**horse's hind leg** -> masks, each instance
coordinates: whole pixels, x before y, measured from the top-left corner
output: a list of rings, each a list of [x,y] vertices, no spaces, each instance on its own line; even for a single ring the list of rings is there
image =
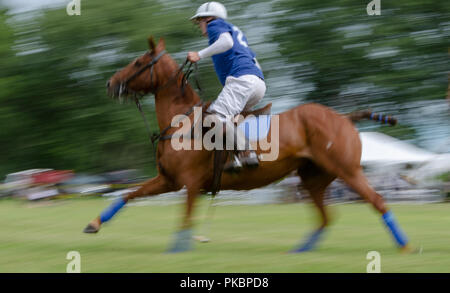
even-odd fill
[[[297,248],[290,252],[305,252],[314,249],[316,245],[319,241],[329,222],[328,214],[324,204],[324,198],[326,189],[335,178],[336,177],[327,173],[311,161],[308,160],[307,163],[298,169],[298,173],[301,178],[303,187],[308,191],[313,200],[313,201],[319,212],[321,219],[319,227]]]
[[[347,175],[341,176],[345,183],[346,183],[356,192],[364,199],[368,202],[371,203],[374,208],[382,215],[387,212],[387,208],[384,201],[382,196],[380,194],[376,193],[374,189],[370,185],[366,178],[361,169],[360,169],[351,175]]]
[[[128,201],[137,197],[155,195],[167,192],[172,191],[172,190],[163,176],[159,175],[156,177],[151,179],[146,182],[137,190],[117,199],[96,218],[89,223],[83,232],[88,233],[97,233],[99,230],[102,224],[110,220],[119,210],[123,208]]]
[[[374,208],[382,215],[382,219],[384,223],[394,238],[397,245],[404,251],[409,251],[408,241],[407,237],[400,228],[396,221],[392,212],[387,208],[381,195],[375,192],[375,191],[369,184],[366,177],[363,173],[361,167],[357,171],[350,174],[345,174],[342,176],[340,176],[351,188],[367,201],[371,203]]]

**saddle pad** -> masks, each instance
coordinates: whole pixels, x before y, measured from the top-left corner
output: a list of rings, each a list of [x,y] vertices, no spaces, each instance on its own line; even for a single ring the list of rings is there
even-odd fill
[[[247,118],[241,123],[238,125],[238,129],[245,134],[246,138],[251,141],[256,141],[264,138],[268,135],[270,127],[271,121],[271,115],[260,115],[258,116],[251,116]]]

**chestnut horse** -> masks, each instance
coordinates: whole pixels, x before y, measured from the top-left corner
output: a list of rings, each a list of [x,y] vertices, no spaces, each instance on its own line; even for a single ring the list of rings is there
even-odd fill
[[[329,221],[328,215],[324,205],[324,192],[333,180],[340,178],[376,209],[382,216],[384,223],[402,251],[408,250],[408,241],[380,195],[369,185],[360,165],[361,153],[361,143],[358,133],[348,116],[341,115],[322,105],[312,103],[299,106],[279,114],[278,157],[275,161],[262,161],[257,169],[243,170],[239,175],[223,173],[220,186],[222,190],[249,190],[267,185],[287,175],[293,171],[297,171],[304,186],[308,191],[321,216],[320,226],[308,238],[291,252],[301,252],[311,250],[318,241]],[[174,150],[169,140],[160,140],[157,146],[157,158],[158,176],[147,181],[137,190],[117,200],[98,217],[89,223],[83,232],[94,233],[99,231],[101,224],[107,221],[131,199],[176,191],[186,187],[187,197],[184,216],[180,231],[176,233],[175,241],[169,252],[179,252],[191,249],[192,241],[192,216],[195,199],[201,190],[207,190],[213,178],[213,151],[201,150]],[[188,85],[181,85],[184,80],[177,64],[165,51],[165,44],[162,38],[157,44],[149,37],[150,50],[113,75],[107,84],[108,94],[114,97],[132,95],[138,93],[153,93],[155,97],[155,108],[160,132],[171,125],[172,118],[178,114],[189,113],[192,108],[200,102],[199,95]],[[174,133],[178,127],[169,128],[167,134]],[[258,155],[263,152],[257,148]]]

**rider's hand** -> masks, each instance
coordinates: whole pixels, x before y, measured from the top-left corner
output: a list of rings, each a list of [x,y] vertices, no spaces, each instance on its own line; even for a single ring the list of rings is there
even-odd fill
[[[198,56],[198,52],[188,52],[187,58],[189,62],[195,63],[199,61],[200,59],[199,54]]]

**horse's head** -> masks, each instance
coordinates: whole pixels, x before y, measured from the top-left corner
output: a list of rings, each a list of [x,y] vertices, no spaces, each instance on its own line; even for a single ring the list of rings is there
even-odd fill
[[[136,94],[146,94],[150,92],[153,92],[158,88],[160,80],[157,76],[155,68],[158,61],[162,58],[165,53],[165,44],[162,37],[156,46],[152,36],[148,40],[150,50],[143,55],[135,59],[124,68],[114,74],[107,82],[107,92],[109,96],[116,98],[120,98],[132,96]]]

